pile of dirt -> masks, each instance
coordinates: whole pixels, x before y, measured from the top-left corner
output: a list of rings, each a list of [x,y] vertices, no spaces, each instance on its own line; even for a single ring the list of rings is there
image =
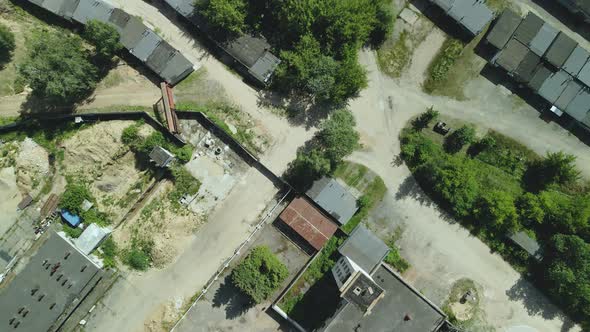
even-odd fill
[[[17,175],[17,183],[22,192],[30,192],[41,187],[40,185],[47,179],[50,174],[49,156],[46,150],[31,139],[27,137],[21,142],[18,153],[15,158]]]

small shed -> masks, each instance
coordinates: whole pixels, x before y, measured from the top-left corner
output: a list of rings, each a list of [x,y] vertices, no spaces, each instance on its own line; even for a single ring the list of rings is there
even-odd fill
[[[281,60],[273,54],[267,51],[251,66],[248,73],[258,80],[265,83],[265,84],[269,82],[272,75],[275,70],[281,62]]]
[[[533,40],[537,35],[545,23],[542,19],[530,11],[520,24],[516,30],[513,37],[519,41],[523,44],[528,46]]]
[[[521,83],[528,83],[533,77],[535,72],[541,61],[540,57],[536,54],[530,51],[525,55],[525,56],[514,72],[515,80]]]
[[[115,27],[117,31],[121,34],[123,33],[125,28],[131,19],[131,15],[130,15],[121,9],[119,8],[115,8],[111,14],[109,18],[109,23],[110,23]]]
[[[74,228],[79,226],[81,222],[81,217],[72,213],[68,210],[62,209],[61,212],[62,219],[69,225]]]
[[[578,74],[577,78],[587,86],[589,86],[590,88],[590,57],[587,62],[584,65]]]
[[[568,81],[569,82],[564,90],[554,104],[558,108],[563,111],[565,111],[570,103],[577,95],[582,89],[582,85],[575,80]]]
[[[78,5],[75,10],[73,14],[73,19],[78,22],[82,24],[86,24],[90,20],[98,20],[107,24],[112,13],[115,8],[115,6],[106,0],[78,0]]]
[[[162,38],[149,28],[146,28],[143,33],[141,39],[134,47],[129,49],[130,53],[132,54],[142,62],[146,62],[150,56],[162,42]]]
[[[529,82],[528,81],[528,85],[534,92],[538,92],[542,85],[545,81],[552,73],[542,62],[537,68],[533,76]]]
[[[568,84],[572,79],[572,77],[564,71],[561,70],[549,76],[541,86],[538,93],[546,100],[553,104],[554,104],[565,89]]]
[[[126,24],[121,28],[122,30],[120,33],[120,41],[123,46],[129,50],[131,50],[142,40],[144,32],[148,29],[142,21],[138,18],[134,16],[129,16]],[[120,14],[122,18],[120,19],[125,20],[124,15]]]
[[[184,17],[188,17],[192,16],[192,15],[195,10],[195,1],[193,0],[163,0],[170,6]]]
[[[327,177],[325,177],[313,183],[312,188],[308,190],[307,195],[317,204],[327,212],[341,225],[346,224],[358,209],[357,200],[347,189],[334,179]]]
[[[588,120],[588,113],[590,110],[590,93],[587,88],[583,88],[578,93],[572,100],[565,109],[566,113],[575,119],[580,122],[584,122]]]
[[[523,44],[515,39],[511,39],[503,49],[496,55],[492,61],[497,65],[504,69],[509,73],[511,73],[516,70],[527,54],[530,50]]]
[[[174,155],[170,152],[163,148],[158,146],[158,147],[153,148],[149,155],[151,161],[152,161],[159,167],[163,167],[161,168],[167,167],[174,158]]]
[[[81,205],[81,209],[84,211],[87,211],[92,208],[94,204],[86,199],[84,199]]]
[[[573,50],[572,53],[565,62],[562,68],[571,75],[577,77],[581,70],[587,62],[588,58],[590,57],[590,53],[579,45]]]
[[[170,44],[165,41],[162,41],[149,56],[146,63],[148,67],[158,74],[160,74],[166,66],[171,59],[173,58],[177,51]]]
[[[101,227],[93,223],[88,226],[77,239],[74,239],[75,246],[86,255],[88,255],[102,243],[111,232],[110,228]]]
[[[19,202],[18,207],[17,205],[18,210],[23,210],[31,204],[33,200],[32,197],[28,194],[25,196],[24,196],[20,203]]]
[[[173,86],[182,80],[194,71],[194,65],[185,57],[179,52],[176,52],[173,57],[169,60],[164,68],[160,74],[160,76],[166,80],[169,84]]]
[[[527,252],[529,255],[538,261],[542,261],[543,257],[542,251],[540,246],[536,240],[532,238],[526,233],[522,231],[520,231],[509,235],[509,239],[516,245]]]
[[[549,24],[545,22],[535,37],[534,37],[529,45],[532,52],[539,56],[543,56],[554,40],[558,34],[559,31]]]
[[[458,22],[462,26],[473,35],[478,35],[493,18],[494,14],[487,6],[484,0],[455,0],[451,7],[448,11],[447,14]]]
[[[491,45],[498,49],[502,49],[510,39],[522,21],[522,17],[510,9],[505,9],[502,13],[494,25],[489,32],[486,37],[487,42]]]
[[[572,39],[564,33],[560,32],[552,44],[547,51],[544,57],[548,62],[557,68],[561,68],[565,62],[569,57],[572,53],[578,44]]]

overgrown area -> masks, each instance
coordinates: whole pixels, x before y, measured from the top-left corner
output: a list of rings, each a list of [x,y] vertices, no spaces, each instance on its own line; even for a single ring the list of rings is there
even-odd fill
[[[284,1],[276,0],[259,1],[255,0],[203,0],[198,7],[201,12],[217,28],[225,31],[231,36],[247,31],[265,35],[273,45],[283,61],[275,74],[275,88],[299,96],[304,95],[313,102],[326,103],[342,103],[356,94],[367,85],[366,71],[357,63],[357,52],[363,45],[370,44],[376,45],[382,42],[393,24],[390,0],[288,0]]]
[[[590,193],[587,183],[582,181],[575,166],[575,157],[559,152],[540,157],[514,140],[492,132],[477,138],[474,128],[467,124],[448,134],[444,140],[430,129],[430,125],[438,116],[437,111],[431,110],[415,120],[401,135],[402,151],[401,155],[424,190],[436,201],[462,222],[464,226],[481,238],[494,250],[499,252],[519,270],[528,273],[549,295],[576,319],[588,325],[590,321],[590,292],[584,285],[590,284]],[[538,264],[522,250],[509,243],[507,236],[517,231],[523,231],[541,244],[544,251],[544,260]]]
[[[445,82],[450,70],[462,53],[464,46],[462,42],[456,39],[448,38],[443,44],[440,51],[432,61],[428,69],[427,78],[424,84],[424,90],[429,93],[433,92]]]

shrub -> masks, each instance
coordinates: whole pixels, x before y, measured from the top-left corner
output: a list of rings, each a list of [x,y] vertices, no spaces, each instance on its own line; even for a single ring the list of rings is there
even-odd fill
[[[137,249],[132,249],[127,253],[126,258],[126,263],[134,269],[144,271],[149,267],[150,263],[150,257],[144,251]]]
[[[412,121],[412,127],[416,130],[421,130],[429,126],[430,123],[434,120],[439,117],[439,112],[433,109],[433,107],[429,107],[427,111],[418,116],[417,118]]]
[[[408,268],[409,270],[410,264],[399,254],[399,250],[395,247],[393,247],[385,258],[384,260],[385,262],[393,267],[401,273],[404,273]]]
[[[14,50],[16,45],[15,43],[15,39],[14,35],[10,29],[6,26],[0,23],[0,68],[4,63],[10,61],[11,55]]]
[[[127,145],[131,145],[136,144],[139,140],[140,138],[139,133],[139,129],[140,125],[134,124],[125,128],[122,133],[121,139],[123,143]]]
[[[77,238],[82,234],[83,230],[83,229],[76,227],[71,227],[68,225],[63,225],[62,229],[69,237],[73,238]]]
[[[82,203],[85,199],[91,201],[92,197],[86,185],[82,182],[78,180],[73,180],[69,179],[65,189],[65,191],[61,198],[59,205],[60,209],[65,209],[71,212],[71,213],[80,215],[82,211],[81,207]]]
[[[444,147],[447,152],[451,153],[455,153],[461,150],[465,145],[473,142],[475,138],[475,129],[473,126],[465,125],[451,133],[446,139]]]
[[[447,39],[444,43],[440,51],[429,66],[427,80],[424,86],[425,90],[430,93],[435,90],[435,88],[445,80],[449,71],[461,54],[463,50],[464,46],[461,41],[454,39]]]
[[[123,48],[123,45],[119,42],[120,36],[114,26],[97,20],[90,20],[86,23],[83,37],[95,46],[95,54],[98,59],[104,61],[108,61],[112,59],[115,54]]]
[[[246,294],[255,303],[260,303],[267,299],[281,284],[285,280],[289,274],[287,267],[275,257],[268,247],[264,246],[254,247],[250,253],[233,271],[231,276],[233,284]]]
[[[492,191],[485,193],[479,200],[475,212],[475,216],[480,219],[479,221],[484,223],[484,227],[494,229],[501,234],[515,230],[518,226],[518,216],[514,202],[514,198],[509,193],[501,191]]]
[[[541,224],[543,222],[545,215],[545,211],[538,196],[531,193],[526,193],[518,199],[516,203],[518,213],[524,223],[530,226],[535,225]]]

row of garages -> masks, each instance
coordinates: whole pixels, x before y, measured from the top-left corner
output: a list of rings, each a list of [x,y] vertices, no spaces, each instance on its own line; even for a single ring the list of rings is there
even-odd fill
[[[562,31],[558,30],[534,14],[529,12],[524,19],[519,15],[510,10],[505,10],[500,16],[488,33],[485,40],[490,45],[497,51],[490,61],[492,65],[502,68],[517,82],[522,86],[526,86],[552,105],[551,110],[559,116],[564,112],[584,125],[590,128],[590,53]]]
[[[154,72],[172,86],[178,83],[194,71],[194,65],[178,51],[142,22],[141,18],[136,17],[129,14],[105,0],[27,0],[69,21],[75,21],[84,25],[91,19],[110,24],[116,28],[120,35],[120,42],[132,55],[145,64]]]

